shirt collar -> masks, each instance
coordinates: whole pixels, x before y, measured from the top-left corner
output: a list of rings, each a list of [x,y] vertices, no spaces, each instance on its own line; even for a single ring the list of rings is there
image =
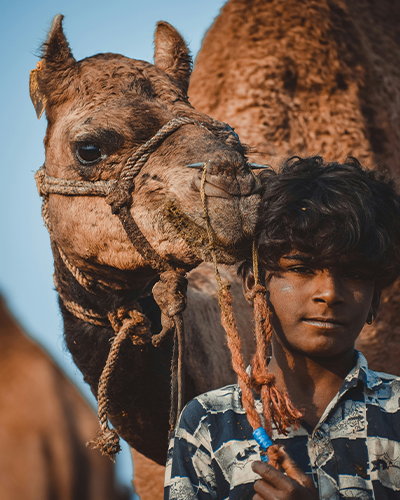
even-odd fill
[[[366,358],[358,351],[355,351],[356,359],[356,363],[352,370],[348,374],[344,380],[338,392],[328,405],[323,414],[318,425],[324,424],[330,414],[335,408],[346,392],[350,389],[355,387],[360,383],[368,389],[374,391],[383,383],[378,374],[369,369]]]
[[[340,396],[342,394],[352,387],[356,386],[360,380],[368,389],[372,390],[376,389],[383,382],[376,372],[374,372],[368,368],[368,364],[366,359],[363,354],[358,351],[355,351],[356,356],[357,356],[355,365],[345,378],[339,391]]]

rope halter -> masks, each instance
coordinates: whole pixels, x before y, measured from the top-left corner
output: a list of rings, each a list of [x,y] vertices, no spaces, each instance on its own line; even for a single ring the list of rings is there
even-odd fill
[[[166,336],[174,334],[174,347],[171,366],[171,396],[170,431],[175,427],[176,420],[183,406],[183,385],[184,381],[183,366],[184,337],[182,313],[186,306],[186,292],[187,282],[184,271],[176,268],[155,251],[138,227],[131,214],[130,207],[132,200],[131,192],[134,188],[134,180],[150,156],[167,137],[184,125],[194,124],[212,133],[204,124],[187,117],[179,117],[171,120],[165,125],[149,140],[140,147],[126,162],[117,180],[86,181],[57,178],[49,176],[44,165],[35,174],[38,191],[43,200],[42,215],[52,241],[66,267],[82,287],[90,293],[96,286],[105,289],[123,288],[98,280],[93,279],[71,263],[61,248],[55,242],[48,210],[48,201],[50,193],[69,196],[104,196],[113,213],[118,216],[133,246],[160,276],[160,281],[156,284],[154,296],[161,310],[163,328],[162,332],[152,337],[149,333],[149,322],[141,312],[139,304],[135,303],[129,310],[122,308],[103,316],[92,310],[87,310],[65,297],[56,279],[55,286],[67,310],[83,321],[99,326],[112,326],[115,336],[98,386],[98,413],[100,425],[99,437],[90,443],[112,458],[119,450],[119,440],[117,432],[108,426],[108,390],[109,380],[115,365],[121,343],[129,336],[135,345],[152,341],[157,346]],[[168,290],[171,301],[165,301],[162,290]]]

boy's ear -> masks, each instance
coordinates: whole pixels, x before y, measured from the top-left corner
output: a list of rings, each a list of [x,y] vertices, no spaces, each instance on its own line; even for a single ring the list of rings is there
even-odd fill
[[[378,312],[380,304],[381,294],[381,290],[376,290],[375,288],[374,292],[373,297],[368,316],[367,321],[371,323],[376,319]]]
[[[247,298],[252,291],[255,285],[255,280],[253,272],[253,269],[251,264],[246,263],[242,266],[241,271],[242,289],[244,296],[249,304],[253,307],[253,301],[251,301]]]

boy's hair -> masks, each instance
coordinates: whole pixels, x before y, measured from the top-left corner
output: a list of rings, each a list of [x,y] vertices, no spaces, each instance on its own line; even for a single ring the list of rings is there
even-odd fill
[[[400,275],[400,198],[394,188],[394,182],[386,179],[383,174],[362,168],[356,158],[348,158],[345,163],[325,163],[320,156],[305,159],[294,157],[288,160],[278,173],[267,169],[260,175],[264,189],[262,206],[258,227],[257,250],[253,256],[254,267],[258,260],[269,271],[279,271],[279,261],[282,256],[294,250],[310,254],[313,265],[323,268],[343,265],[347,267],[354,264],[374,282],[377,290],[389,285]],[[253,301],[257,349],[253,359],[251,378],[246,372],[236,330],[232,328],[226,328],[234,366],[242,392],[242,401],[250,424],[255,429],[261,425],[252,394],[252,388],[260,393],[263,406],[264,428],[271,436],[273,423],[280,434],[287,434],[290,427],[298,424],[302,415],[292,404],[288,395],[277,388],[275,378],[268,370],[267,357],[272,335],[271,312],[266,301],[265,288],[256,282],[254,288],[247,293],[247,299]],[[244,274],[247,266],[241,268]]]
[[[278,173],[268,169],[262,173],[264,192],[258,232],[259,236],[258,248],[260,261],[267,270],[279,270],[278,263],[280,258],[294,249],[311,255],[315,264],[324,267],[340,264],[341,260],[355,262],[368,271],[368,277],[375,282],[376,288],[381,289],[393,283],[400,273],[400,198],[394,188],[394,182],[388,179],[381,173],[363,168],[357,159],[350,157],[342,164],[336,162],[326,163],[320,156],[307,158],[292,157],[286,162]]]

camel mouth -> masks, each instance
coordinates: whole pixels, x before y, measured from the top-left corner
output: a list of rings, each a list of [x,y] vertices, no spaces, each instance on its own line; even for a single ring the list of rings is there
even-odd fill
[[[234,196],[238,196],[238,194],[230,193],[210,182],[206,181],[204,185],[204,192],[207,197],[223,198],[228,199]],[[197,175],[193,177],[190,187],[194,190],[192,191],[201,192],[201,179],[199,179]]]
[[[164,217],[175,229],[192,250],[201,260],[208,261],[212,261],[212,256],[210,250],[209,236],[206,228],[201,225],[184,211],[177,200],[169,199],[164,208]],[[250,252],[252,239],[251,234],[244,234],[242,227],[240,231],[232,241],[222,240],[220,232],[213,231],[214,235],[213,247],[217,258],[220,263],[229,264],[233,264],[239,260],[243,260]]]
[[[231,199],[233,197],[238,197],[249,196],[255,194],[259,191],[259,187],[254,183],[244,186],[238,181],[236,180],[229,181],[229,180],[219,176],[211,176],[211,179],[206,179],[204,186],[204,194],[208,197]],[[196,192],[201,192],[201,174],[197,173],[192,179],[190,187]]]

